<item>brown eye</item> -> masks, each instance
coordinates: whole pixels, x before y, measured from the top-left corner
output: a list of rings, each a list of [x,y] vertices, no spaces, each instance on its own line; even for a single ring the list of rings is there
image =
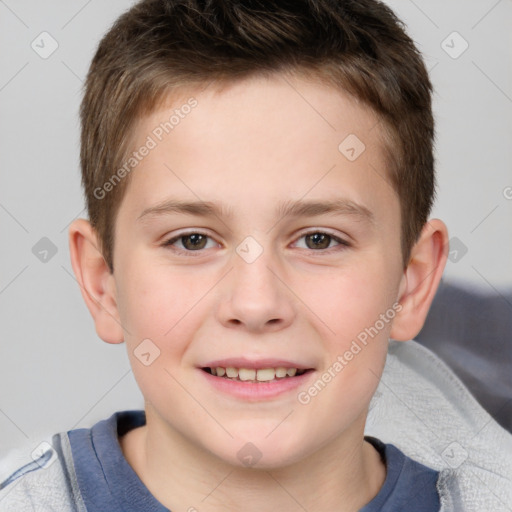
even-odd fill
[[[320,254],[329,254],[332,252],[346,249],[352,245],[344,240],[327,232],[319,231],[311,231],[302,234],[298,239],[300,242],[304,238],[304,242],[299,243],[298,247],[305,249],[310,249]]]
[[[170,239],[163,243],[163,246],[169,248],[178,254],[185,254],[198,253],[198,255],[206,248],[209,240],[213,243],[214,241],[211,237],[204,233],[196,232],[187,233],[181,234]]]
[[[313,249],[325,249],[329,247],[332,237],[324,233],[318,232],[314,233],[305,235],[306,243],[307,247]]]
[[[205,247],[207,238],[206,236],[198,233],[190,234],[182,236],[180,238],[184,247],[189,250],[202,249]]]

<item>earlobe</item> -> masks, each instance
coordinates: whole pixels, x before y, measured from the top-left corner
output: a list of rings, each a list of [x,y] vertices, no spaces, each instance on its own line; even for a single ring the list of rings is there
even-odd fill
[[[100,251],[97,235],[90,222],[84,219],[76,219],[69,227],[69,244],[72,267],[85,302],[94,320],[97,334],[104,341],[108,343],[123,343],[124,335],[117,306],[114,277],[111,273]]]
[[[406,341],[415,338],[423,326],[443,273],[446,264],[448,252],[448,232],[445,224],[440,219],[431,219],[426,223],[418,240],[411,251],[411,258],[400,283],[398,301],[402,307],[401,311],[395,317],[390,334],[391,338],[400,341]]]

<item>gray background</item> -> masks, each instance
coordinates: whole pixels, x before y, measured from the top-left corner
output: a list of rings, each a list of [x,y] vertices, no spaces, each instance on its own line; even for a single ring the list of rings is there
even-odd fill
[[[117,410],[143,407],[143,401],[130,369],[124,345],[109,345],[99,340],[70,265],[67,227],[75,217],[85,217],[79,170],[79,135],[78,112],[82,83],[98,41],[118,15],[134,2],[125,1],[72,1],[0,0],[0,220],[2,239],[0,285],[1,338],[0,343],[0,456],[21,443],[36,446],[55,432],[90,425]],[[512,0],[428,0],[396,0],[388,2],[403,21],[424,55],[436,91],[434,101],[437,124],[437,145],[438,197],[432,216],[442,218],[449,227],[452,252],[442,280],[465,284],[486,293],[499,295],[512,286],[512,31]],[[42,58],[39,53],[51,50],[52,39],[40,33],[47,31],[59,46],[48,58]],[[48,247],[50,239],[53,248],[42,262],[40,251]],[[466,41],[469,46],[460,56]]]

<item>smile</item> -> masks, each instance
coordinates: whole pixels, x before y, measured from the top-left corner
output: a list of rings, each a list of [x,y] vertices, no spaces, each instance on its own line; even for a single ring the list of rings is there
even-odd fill
[[[212,388],[223,395],[248,402],[261,402],[280,397],[285,397],[301,386],[306,386],[312,375],[316,373],[314,369],[305,369],[278,367],[260,368],[249,368],[223,367],[215,366],[198,368],[199,373]]]
[[[217,367],[211,368],[207,367],[202,369],[212,375],[230,380],[256,383],[263,382],[268,382],[302,375],[310,370],[303,369],[279,367],[275,368],[262,368],[258,369],[254,368]]]

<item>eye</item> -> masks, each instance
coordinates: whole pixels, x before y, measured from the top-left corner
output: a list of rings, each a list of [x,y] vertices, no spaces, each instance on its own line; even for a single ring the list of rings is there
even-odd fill
[[[176,248],[172,249],[179,254],[189,254],[192,252],[199,252],[206,247],[206,243],[207,239],[211,238],[207,234],[200,232],[191,232],[187,233],[182,233],[170,239],[163,243],[164,247],[170,246],[174,246],[177,242],[181,244],[185,249]]]
[[[312,249],[318,252],[330,252],[334,248],[329,248],[330,244],[334,241],[338,244],[335,247],[342,245],[343,247],[333,250],[341,250],[345,247],[350,247],[350,244],[346,241],[336,236],[327,232],[321,231],[309,231],[301,235],[298,240],[304,238],[305,240],[306,249]]]
[[[165,247],[171,247],[174,252],[182,255],[195,256],[194,251],[199,256],[202,250],[213,246],[207,247],[207,239],[213,240],[210,236],[203,232],[193,231],[195,232],[182,233],[169,239],[162,244]],[[310,249],[316,252],[327,253],[337,250],[344,250],[342,249],[351,246],[348,242],[327,232],[318,230],[304,233],[297,240],[305,239],[306,243],[306,249]],[[329,247],[333,241],[338,244],[333,247]],[[174,244],[181,244],[181,248]]]

